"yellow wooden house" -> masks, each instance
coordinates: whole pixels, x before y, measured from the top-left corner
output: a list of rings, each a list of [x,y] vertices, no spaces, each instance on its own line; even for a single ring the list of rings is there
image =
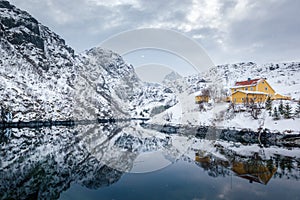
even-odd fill
[[[231,90],[231,102],[236,103],[243,103],[252,101],[252,102],[256,103],[261,102],[265,102],[269,96],[272,100],[276,100],[280,99],[285,100],[290,100],[291,98],[292,97],[282,95],[275,92],[275,91],[267,81],[267,80],[263,78],[258,78],[260,79],[249,79],[245,81],[242,81],[236,82],[234,86],[230,88]]]
[[[204,94],[202,91],[198,91],[200,92],[195,93],[195,103],[198,104],[205,102],[207,102],[211,99],[210,98],[208,94]]]

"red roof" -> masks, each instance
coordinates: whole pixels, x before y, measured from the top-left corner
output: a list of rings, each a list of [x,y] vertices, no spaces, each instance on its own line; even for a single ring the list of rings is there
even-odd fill
[[[235,86],[252,85],[256,85],[257,83],[260,79],[251,79],[253,80],[249,80],[237,82],[236,81]]]

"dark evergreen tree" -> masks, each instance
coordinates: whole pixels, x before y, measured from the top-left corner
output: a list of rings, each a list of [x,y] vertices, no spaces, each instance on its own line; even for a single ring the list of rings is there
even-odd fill
[[[0,118],[0,122],[4,123],[7,122],[11,122],[12,120],[12,113],[9,108],[3,107],[5,106],[0,106],[0,111],[1,109],[0,114],[1,112]]]
[[[280,104],[278,108],[279,113],[282,115],[284,114],[284,108],[283,103],[284,102],[280,101]]]
[[[1,108],[1,116],[0,120],[1,122],[5,122],[6,121],[5,118],[5,114],[6,116],[5,110],[3,106],[1,106],[0,110]]]
[[[297,105],[297,107],[295,111],[295,115],[296,117],[300,117],[300,100],[299,98]]]
[[[290,105],[288,104],[290,103],[286,103],[286,105],[284,107],[284,118],[288,119],[291,118],[292,114],[292,109]]]
[[[271,96],[268,96],[265,103],[265,107],[268,112],[269,110],[269,116],[271,116],[272,112],[272,101],[270,97]]]
[[[279,120],[280,118],[280,116],[278,112],[277,107],[274,107],[273,116],[274,121],[275,120]]]

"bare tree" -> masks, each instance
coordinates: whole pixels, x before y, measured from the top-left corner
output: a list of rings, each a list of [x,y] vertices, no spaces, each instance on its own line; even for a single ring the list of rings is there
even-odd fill
[[[210,98],[210,90],[206,88],[205,88],[201,90],[202,96],[205,98]]]
[[[250,102],[248,96],[245,96],[247,97],[243,99],[243,104],[246,108],[250,106]]]
[[[171,121],[173,117],[173,113],[171,112],[167,112],[163,117],[164,120],[170,122]]]
[[[229,111],[232,109],[234,112],[235,110],[235,103],[233,102],[232,101],[229,105],[228,109],[226,110]]]
[[[206,110],[203,103],[200,103],[199,106],[200,113],[202,111],[206,111]]]
[[[256,104],[255,101],[253,98],[250,98],[249,101],[249,111],[251,115],[253,118],[254,119],[258,119],[258,116],[261,112],[261,104],[258,100]]]

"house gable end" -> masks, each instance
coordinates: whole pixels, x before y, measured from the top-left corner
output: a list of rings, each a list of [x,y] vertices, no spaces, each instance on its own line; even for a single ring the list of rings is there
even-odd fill
[[[257,91],[268,93],[268,94],[273,95],[275,94],[275,91],[268,82],[264,79],[262,79],[257,85]]]

